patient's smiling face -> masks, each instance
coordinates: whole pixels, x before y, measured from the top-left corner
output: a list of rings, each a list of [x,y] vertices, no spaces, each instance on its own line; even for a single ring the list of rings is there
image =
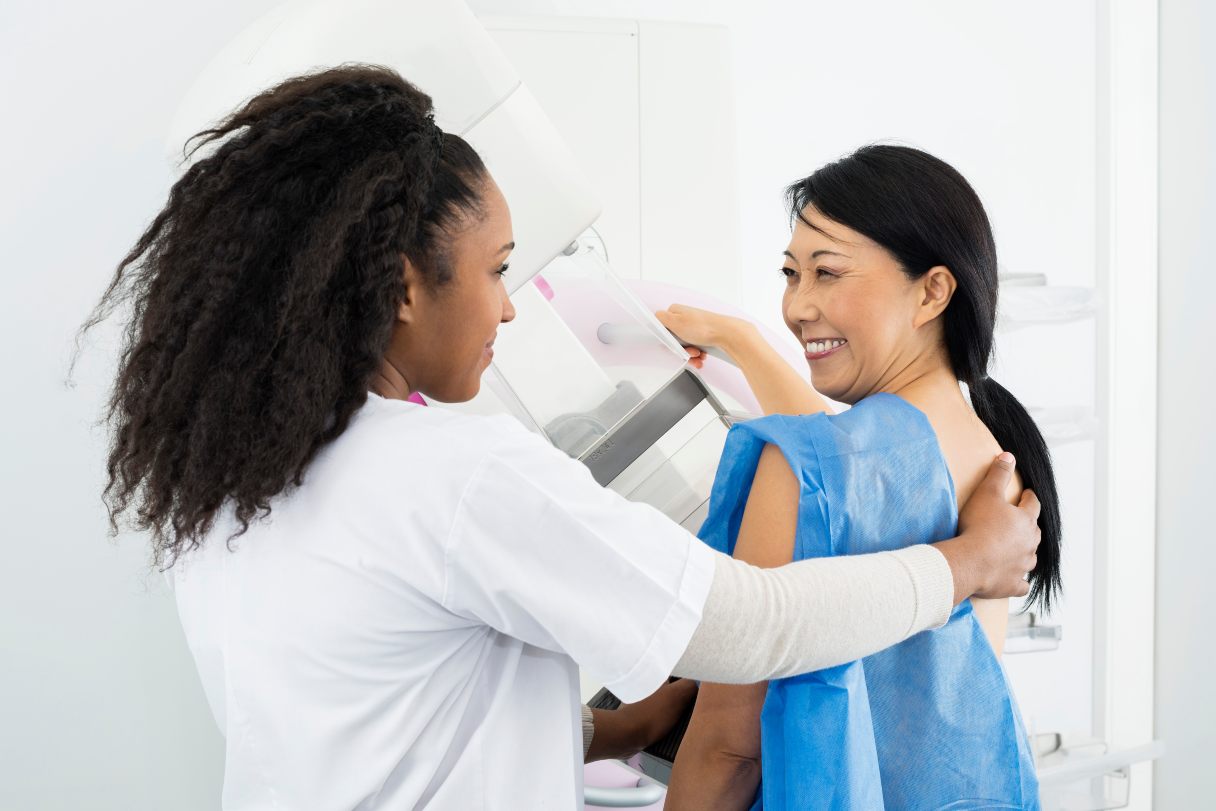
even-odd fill
[[[940,318],[926,318],[926,286],[933,272],[918,280],[909,279],[891,253],[867,237],[827,218],[809,206],[796,222],[781,272],[787,278],[782,310],[787,326],[802,342],[816,389],[831,399],[852,404],[869,395],[892,388],[916,369],[945,361]]]

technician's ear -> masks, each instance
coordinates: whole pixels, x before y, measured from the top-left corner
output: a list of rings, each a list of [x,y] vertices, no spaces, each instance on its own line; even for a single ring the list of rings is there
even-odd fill
[[[420,303],[420,293],[423,283],[422,275],[416,265],[406,256],[402,253],[402,259],[405,290],[405,296],[398,306],[397,317],[398,322],[405,324],[412,324],[417,316]]]
[[[957,280],[946,266],[935,266],[917,281],[921,298],[914,321],[914,326],[918,328],[936,319],[944,312],[957,288]]]

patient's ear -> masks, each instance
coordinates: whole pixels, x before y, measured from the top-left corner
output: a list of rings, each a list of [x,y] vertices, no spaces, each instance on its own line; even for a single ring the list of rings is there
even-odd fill
[[[936,319],[944,312],[957,288],[957,281],[949,269],[939,265],[930,269],[917,281],[920,300],[914,319],[914,326],[918,328]]]

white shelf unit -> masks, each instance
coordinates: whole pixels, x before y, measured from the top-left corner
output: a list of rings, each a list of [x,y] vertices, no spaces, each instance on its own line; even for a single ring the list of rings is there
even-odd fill
[[[1058,610],[1045,620],[1054,632],[1038,631],[1039,617],[1012,631],[1008,653],[1034,652],[1004,660],[1037,748],[1043,807],[1049,811],[1087,811],[1111,808],[1145,810],[1152,808],[1152,763],[1166,748],[1153,738],[1153,627],[1155,534],[1156,312],[1156,47],[1157,3],[1153,0],[1098,0],[1097,9],[1096,203],[1095,260],[1092,278],[1072,267],[1055,274],[1026,274],[1003,279],[997,374],[1028,406],[1052,448],[1063,512],[1065,593]]]

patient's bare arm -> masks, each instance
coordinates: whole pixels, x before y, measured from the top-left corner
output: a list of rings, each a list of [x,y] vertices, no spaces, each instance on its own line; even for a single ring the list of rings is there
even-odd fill
[[[746,685],[703,684],[689,727],[683,740],[674,766],[665,809],[746,809],[752,804],[760,779],[760,717],[768,682]],[[768,444],[763,450],[741,523],[734,557],[767,569],[792,561],[797,519],[799,489],[796,479],[777,447]],[[739,644],[746,645],[748,640],[740,639]]]
[[[676,304],[655,314],[661,323],[683,340],[698,347],[717,347],[727,354],[743,373],[764,414],[803,415],[829,410],[827,401],[815,391],[805,377],[789,365],[764,338],[753,324],[744,320],[696,308]],[[690,348],[693,366],[699,366],[703,361],[701,350]]]

